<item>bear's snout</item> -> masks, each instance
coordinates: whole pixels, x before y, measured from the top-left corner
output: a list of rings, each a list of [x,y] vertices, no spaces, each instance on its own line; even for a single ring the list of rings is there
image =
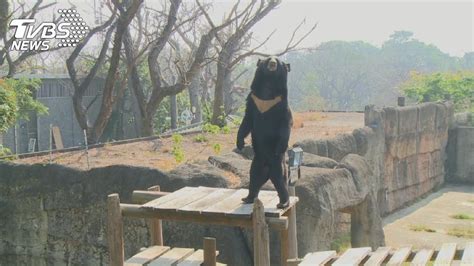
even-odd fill
[[[268,70],[271,71],[276,71],[277,69],[277,59],[273,57],[269,60],[268,65]]]

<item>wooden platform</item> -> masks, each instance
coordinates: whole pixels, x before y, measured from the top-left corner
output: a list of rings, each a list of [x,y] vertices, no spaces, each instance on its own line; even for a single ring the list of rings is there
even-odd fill
[[[451,265],[474,266],[474,241],[466,244],[464,248],[457,249],[457,243],[449,243],[443,244],[439,250],[428,249],[424,249],[413,251],[410,246],[393,249],[389,247],[381,247],[374,251],[369,247],[347,249],[341,256],[337,256],[336,251],[326,251],[310,253],[306,255],[303,259],[289,260],[287,265],[303,265],[307,266],[324,265],[342,265],[346,266],[357,265],[371,266],[384,265],[390,266],[401,265],[425,265],[444,266]]]
[[[253,208],[253,204],[245,204],[240,200],[248,194],[248,189],[241,189],[237,190],[233,189],[202,187],[185,187],[168,195],[155,199],[141,206],[142,209],[149,210],[163,214],[179,213],[184,215],[189,214],[198,214],[212,216],[219,218],[225,217],[246,218],[251,219]],[[276,191],[268,191],[262,190],[259,195],[259,199],[263,203],[264,207],[265,216],[269,217],[279,218],[298,202],[298,197],[290,197],[290,206],[284,209],[279,209],[275,206],[280,202]]]
[[[200,249],[196,250],[189,248],[171,248],[167,246],[152,246],[147,248],[129,259],[125,261],[125,266],[140,266],[144,265],[153,266],[167,266],[171,265],[184,266],[200,266],[204,261],[204,251]],[[226,264],[217,263],[217,265],[224,265]]]

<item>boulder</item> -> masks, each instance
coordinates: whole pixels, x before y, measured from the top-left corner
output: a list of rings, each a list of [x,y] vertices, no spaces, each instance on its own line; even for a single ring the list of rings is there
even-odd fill
[[[229,187],[232,185],[232,181],[230,181],[226,172],[218,168],[213,166],[206,161],[202,160],[191,163],[187,163],[179,166],[174,169],[168,173],[169,177],[177,180],[182,179],[185,185],[190,186],[200,186],[223,187]]]
[[[307,139],[294,143],[293,148],[297,146],[302,148],[305,152],[325,157],[328,157],[328,149],[326,140],[321,140]]]
[[[330,158],[320,156],[316,155],[306,152],[304,152],[302,166],[311,167],[323,168],[327,168],[331,169],[335,168],[338,164],[336,161]]]
[[[357,149],[355,137],[351,134],[341,134],[339,135],[338,135],[334,138],[327,140],[328,153],[328,157],[333,159],[337,161],[339,161],[345,156],[350,153],[356,153]]]
[[[330,169],[310,167],[301,167],[302,178],[297,181],[295,186],[296,194],[299,198],[297,209],[298,247],[300,256],[316,250],[325,250],[330,249],[331,243],[338,231],[336,212],[340,211],[349,212],[351,207],[360,204],[364,199],[357,190],[352,177],[350,171],[346,169]]]

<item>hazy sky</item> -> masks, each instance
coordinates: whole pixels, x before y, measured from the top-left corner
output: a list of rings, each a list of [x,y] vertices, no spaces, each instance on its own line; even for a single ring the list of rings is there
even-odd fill
[[[444,52],[457,56],[461,56],[466,52],[474,51],[474,4],[474,0],[454,1],[427,1],[423,0],[413,1],[404,0],[398,1],[380,0],[376,1],[340,0],[325,1],[315,0],[283,0],[282,4],[254,27],[255,36],[257,40],[262,40],[276,28],[277,31],[264,49],[270,52],[275,52],[284,47],[294,28],[306,17],[306,24],[304,29],[308,29],[317,21],[318,26],[311,36],[304,42],[302,46],[314,46],[319,43],[331,40],[344,40],[348,41],[361,40],[379,46],[396,30],[406,30],[414,32],[414,37],[424,42],[436,45]],[[69,3],[75,4],[88,24],[93,25],[93,11],[94,1],[98,3],[105,0],[52,0],[44,2],[58,2],[57,8],[71,7]],[[219,0],[214,2],[213,14],[220,18],[225,11],[229,10],[235,1],[229,0]],[[147,5],[157,3],[159,0],[145,0]]]

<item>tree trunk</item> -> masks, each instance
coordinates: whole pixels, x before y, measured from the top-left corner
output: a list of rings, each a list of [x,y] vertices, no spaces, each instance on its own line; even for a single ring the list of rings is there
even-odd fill
[[[225,116],[224,95],[224,89],[226,81],[226,76],[228,76],[228,67],[230,63],[231,58],[230,57],[230,53],[226,50],[222,50],[219,55],[218,62],[216,81],[214,96],[213,112],[212,119],[212,123],[221,127],[225,125]]]
[[[223,85],[224,83],[224,109],[225,115],[226,115],[230,114],[234,107],[233,104],[232,93],[232,89],[233,85],[231,80],[232,72],[229,72],[226,76],[225,74]]]
[[[193,119],[192,119],[191,123],[197,123],[202,121],[202,108],[200,98],[200,90],[201,92],[200,83],[200,75],[196,75],[191,82],[191,83],[188,88],[189,96],[190,97],[191,111],[194,115]]]
[[[171,129],[176,129],[177,127],[177,120],[178,115],[177,106],[177,99],[176,95],[171,95],[170,98],[170,109],[171,125]]]

